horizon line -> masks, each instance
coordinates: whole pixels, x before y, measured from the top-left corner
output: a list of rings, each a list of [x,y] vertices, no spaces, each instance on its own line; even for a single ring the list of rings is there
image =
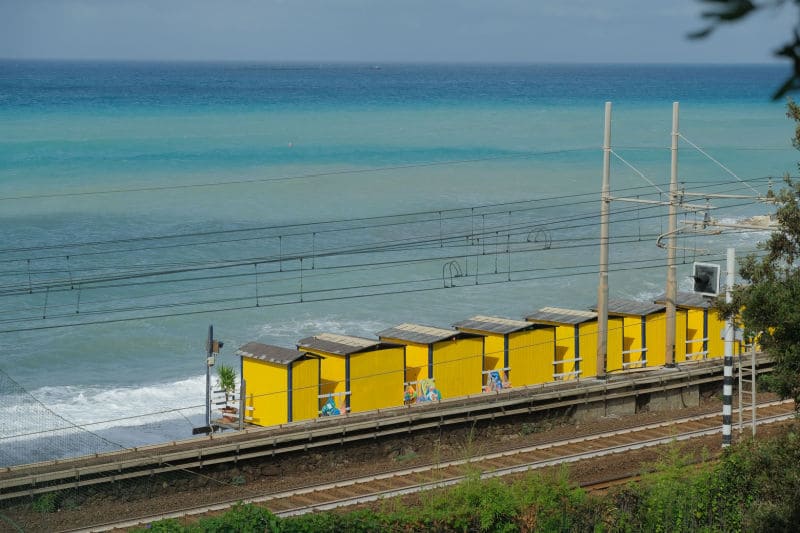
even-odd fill
[[[181,63],[208,64],[250,64],[273,65],[344,65],[380,67],[385,66],[429,65],[497,66],[548,66],[559,65],[582,66],[722,66],[778,66],[785,65],[785,61],[778,60],[766,61],[731,62],[723,61],[600,61],[539,61],[505,60],[480,61],[468,60],[353,60],[346,59],[329,60],[293,59],[289,60],[271,59],[250,59],[212,58],[208,59],[170,58],[165,59],[147,58],[89,58],[27,57],[0,57],[1,62],[27,62],[102,63]]]

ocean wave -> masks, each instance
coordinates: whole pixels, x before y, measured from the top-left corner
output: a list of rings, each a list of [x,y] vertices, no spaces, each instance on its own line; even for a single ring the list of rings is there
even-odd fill
[[[205,376],[197,376],[173,382],[108,389],[78,386],[45,387],[32,391],[30,395],[17,394],[4,396],[0,412],[0,439],[19,438],[36,438],[55,433],[71,434],[85,432],[95,432],[121,426],[162,426],[167,418],[184,421],[189,426],[191,418],[204,412],[204,396]]]
[[[299,339],[324,332],[373,338],[376,332],[386,328],[387,323],[376,320],[366,320],[346,319],[341,317],[327,316],[314,317],[310,315],[306,317],[300,317],[280,322],[273,322],[261,325],[258,331],[258,337],[272,339],[267,342],[281,342],[285,344],[294,345]]]

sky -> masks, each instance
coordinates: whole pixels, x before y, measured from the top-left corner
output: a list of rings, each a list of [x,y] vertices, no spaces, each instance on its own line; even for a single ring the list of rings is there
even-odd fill
[[[758,63],[775,61],[772,52],[790,37],[798,16],[793,4],[721,29],[707,39],[691,42],[685,35],[704,26],[699,14],[705,6],[696,0],[0,0],[0,58],[159,60],[231,60],[285,62],[423,62],[718,63]]]

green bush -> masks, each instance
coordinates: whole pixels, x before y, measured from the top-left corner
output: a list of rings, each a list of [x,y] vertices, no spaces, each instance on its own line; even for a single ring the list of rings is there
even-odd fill
[[[238,503],[220,517],[199,520],[200,531],[210,533],[246,533],[279,532],[279,519],[266,509],[255,505]]]
[[[148,525],[147,529],[137,529],[133,531],[141,533],[147,532],[150,533],[187,533],[187,529],[176,520],[172,519],[166,519]]]
[[[59,493],[55,492],[50,492],[39,495],[33,502],[31,506],[34,511],[41,513],[52,513],[57,511],[60,497]]]
[[[739,506],[742,510],[742,529],[749,531],[794,531],[800,517],[800,507],[797,499],[800,494],[800,473],[797,466],[800,462],[800,439],[793,430],[777,438],[758,441],[747,441],[733,448],[720,464],[720,474],[731,491],[730,498],[738,497]]]

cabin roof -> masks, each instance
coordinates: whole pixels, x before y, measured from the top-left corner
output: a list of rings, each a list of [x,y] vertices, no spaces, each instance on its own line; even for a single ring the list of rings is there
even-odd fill
[[[466,320],[454,324],[454,327],[461,329],[467,329],[480,332],[506,334],[533,328],[535,325],[530,322],[480,315],[478,315]]]
[[[624,299],[610,299],[608,302],[608,313],[616,315],[641,316],[645,316],[663,311],[666,307],[661,304]],[[596,311],[598,307],[594,306],[591,310]]]
[[[298,347],[302,349],[315,350],[328,353],[340,355],[346,355],[354,353],[364,352],[397,346],[397,345],[360,337],[328,333],[323,333],[317,335],[305,338],[298,342]]]
[[[592,311],[577,310],[552,307],[544,307],[537,311],[526,317],[527,321],[538,323],[567,324],[579,324],[597,319],[597,313]]]
[[[675,306],[689,308],[697,308],[706,309],[713,306],[713,297],[707,297],[698,293],[688,292],[678,292]],[[664,292],[653,301],[658,304],[666,304],[666,296]]]
[[[455,330],[415,324],[404,323],[382,331],[378,333],[379,337],[423,344],[429,344],[449,339],[460,338],[464,338],[472,335]]]
[[[306,352],[282,347],[255,342],[250,342],[240,347],[236,352],[236,355],[283,365],[288,365],[297,360],[310,355]]]

